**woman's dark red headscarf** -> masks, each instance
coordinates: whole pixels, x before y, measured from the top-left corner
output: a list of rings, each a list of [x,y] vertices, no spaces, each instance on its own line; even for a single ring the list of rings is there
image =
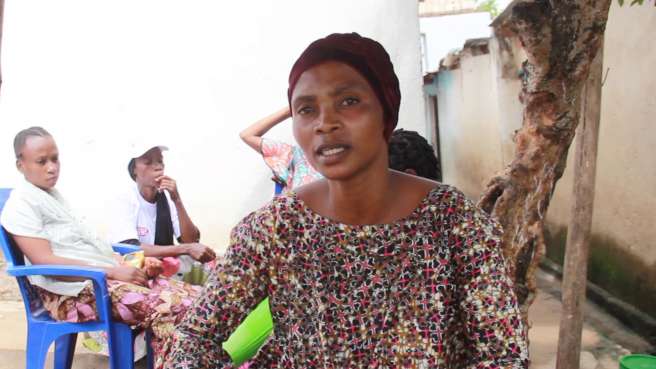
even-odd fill
[[[337,61],[345,63],[357,70],[369,83],[376,94],[384,110],[384,137],[388,140],[397,124],[401,97],[400,93],[399,82],[388,54],[380,43],[355,33],[340,34],[336,33],[315,41],[309,45],[293,65],[289,76],[288,99],[291,107],[291,97],[296,84],[303,72],[321,63],[328,61]]]

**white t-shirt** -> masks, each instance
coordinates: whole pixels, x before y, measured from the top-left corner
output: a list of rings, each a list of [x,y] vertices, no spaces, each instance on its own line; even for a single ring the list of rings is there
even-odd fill
[[[136,239],[141,243],[153,245],[155,237],[155,230],[157,211],[156,203],[150,203],[144,199],[138,189],[138,187],[135,182],[120,196],[116,200],[113,205],[112,217],[110,222],[109,239],[110,243],[117,243],[125,240]],[[179,238],[181,233],[177,210],[168,193],[165,190],[165,194],[168,200],[175,239]]]
[[[132,239],[137,239],[140,243],[154,245],[156,225],[157,208],[156,203],[150,203],[143,198],[136,183],[132,183],[113,203],[112,218],[110,219],[109,240],[111,244]],[[167,191],[164,192],[168,200],[172,221],[174,237],[177,241],[181,234],[179,220],[177,210]],[[177,276],[180,280],[183,274],[189,272],[194,261],[189,255],[182,255],[178,258],[181,263]]]
[[[110,267],[117,265],[111,245],[97,236],[94,230],[82,223],[71,211],[57,190],[45,191],[26,181],[11,192],[0,217],[0,223],[9,233],[20,236],[44,239],[49,241],[53,254],[62,257],[83,261],[93,266]],[[30,276],[29,279],[32,284],[59,295],[76,296],[91,281],[79,282],[66,282],[43,276]],[[29,266],[30,262],[26,256],[25,261]]]

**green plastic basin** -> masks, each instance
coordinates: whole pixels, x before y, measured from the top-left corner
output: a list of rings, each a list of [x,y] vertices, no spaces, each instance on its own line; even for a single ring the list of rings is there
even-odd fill
[[[266,298],[252,311],[222,345],[223,349],[228,353],[235,367],[239,366],[254,356],[265,342],[273,330],[273,322],[270,311],[268,298]]]
[[[647,355],[639,354],[633,354],[624,356],[620,360],[620,369],[656,369],[656,356]]]

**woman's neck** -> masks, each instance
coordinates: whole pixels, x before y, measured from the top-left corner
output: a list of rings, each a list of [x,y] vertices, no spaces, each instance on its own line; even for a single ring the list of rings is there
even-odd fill
[[[330,218],[348,224],[375,224],[384,223],[389,220],[391,207],[388,201],[393,198],[392,194],[394,185],[393,177],[387,168],[380,171],[372,171],[347,181],[328,181],[328,194],[325,198],[325,209]]]
[[[138,183],[138,189],[140,193],[144,200],[151,203],[155,203],[156,200],[157,190],[155,187],[150,186],[140,185]]]

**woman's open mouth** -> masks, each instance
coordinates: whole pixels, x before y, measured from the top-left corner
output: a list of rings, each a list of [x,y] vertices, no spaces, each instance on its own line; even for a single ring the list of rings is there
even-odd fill
[[[317,153],[318,158],[322,164],[333,164],[339,161],[347,154],[351,147],[345,144],[325,144],[320,146],[315,151],[316,155]]]

